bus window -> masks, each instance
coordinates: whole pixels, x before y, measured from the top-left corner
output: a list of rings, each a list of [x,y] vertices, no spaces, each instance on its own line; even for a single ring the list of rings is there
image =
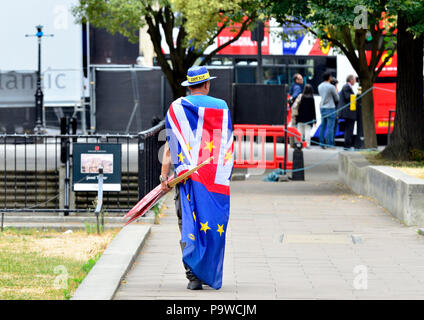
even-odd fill
[[[238,83],[256,83],[256,70],[257,70],[256,66],[251,66],[243,64],[239,65],[236,65],[234,69],[235,75],[235,82]]]
[[[263,76],[264,84],[283,84],[287,83],[286,74],[286,68],[283,66],[279,67],[265,66],[263,68]]]

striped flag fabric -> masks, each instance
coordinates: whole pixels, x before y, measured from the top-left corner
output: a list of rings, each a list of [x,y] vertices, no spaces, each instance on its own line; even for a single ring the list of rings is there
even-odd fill
[[[185,245],[183,251],[183,260],[197,278],[213,288],[217,289],[221,288],[226,234],[230,208],[230,182],[233,166],[233,135],[229,109],[222,109],[196,106],[185,98],[180,98],[172,103],[166,115],[166,129],[167,139],[175,171],[178,176],[188,171],[212,156],[214,160],[199,169],[183,182],[179,184],[182,215],[182,231],[181,240]]]

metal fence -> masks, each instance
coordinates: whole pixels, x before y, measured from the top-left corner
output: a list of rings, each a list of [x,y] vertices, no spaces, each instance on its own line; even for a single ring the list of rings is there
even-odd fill
[[[134,135],[26,135],[0,135],[0,212],[62,212],[66,215],[71,212],[86,212],[91,210],[95,207],[93,202],[97,196],[97,192],[72,192],[71,170],[73,143],[121,143],[122,165],[121,180],[122,192],[105,192],[104,201],[104,207],[107,212],[121,212],[128,211],[137,201],[151,190],[157,184],[160,173],[160,158],[159,151],[165,140],[165,134],[160,135],[164,128],[164,120],[154,127]]]

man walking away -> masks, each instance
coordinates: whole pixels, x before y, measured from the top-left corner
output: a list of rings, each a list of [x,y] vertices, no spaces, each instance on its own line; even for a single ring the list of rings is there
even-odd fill
[[[325,149],[326,145],[332,147],[334,146],[334,128],[336,116],[336,105],[340,99],[335,86],[331,84],[332,76],[329,72],[325,72],[323,76],[323,81],[318,87],[318,91],[321,98],[320,108],[321,116],[321,125],[319,139],[321,146],[321,148]],[[325,131],[326,133],[325,139],[324,137]]]
[[[346,80],[346,84],[343,87],[340,93],[340,98],[338,106],[339,108],[344,107],[340,112],[340,118],[345,119],[344,143],[344,147],[348,149],[349,148],[353,147],[354,143],[353,138],[353,131],[355,122],[357,119],[357,110],[352,110],[350,105],[346,107],[346,105],[350,103],[350,99],[351,95],[354,95],[353,85],[355,84],[356,80],[353,75],[349,75]]]
[[[166,124],[167,140],[164,151],[160,180],[164,191],[170,190],[167,183],[171,164],[174,164],[175,172],[178,176],[209,159],[213,156],[213,162],[207,164],[195,172],[186,180],[175,187],[176,193],[175,202],[181,238],[180,244],[183,256],[183,264],[186,271],[186,276],[189,281],[187,289],[194,290],[202,289],[202,284],[206,284],[215,289],[221,288],[222,280],[226,230],[228,224],[230,204],[230,190],[229,186],[233,167],[233,138],[230,112],[225,101],[208,96],[210,88],[210,81],[216,77],[211,77],[206,67],[193,67],[188,70],[187,79],[181,85],[189,88],[190,95],[175,100],[171,105],[166,115]]]

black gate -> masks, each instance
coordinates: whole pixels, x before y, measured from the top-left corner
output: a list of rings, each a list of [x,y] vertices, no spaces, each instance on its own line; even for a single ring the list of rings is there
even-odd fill
[[[95,115],[92,122],[95,126],[97,133],[112,133],[117,132],[134,133],[150,128],[153,117],[163,119],[173,99],[172,91],[160,68],[119,67],[97,66],[92,69],[93,76],[92,111]],[[233,81],[233,68],[227,68],[209,67],[210,74],[218,78],[212,81],[210,95],[224,100],[230,105],[232,99],[231,85]]]
[[[234,124],[257,124],[280,125],[284,123],[283,121],[284,109],[287,105],[287,98],[286,87],[282,85],[250,84],[233,84],[233,114],[232,116]]]
[[[69,168],[72,161],[72,151],[74,143],[116,143],[121,144],[122,158],[122,192],[105,192],[104,201],[104,207],[107,212],[124,212],[132,208],[137,201],[159,183],[158,178],[160,174],[160,150],[165,141],[165,134],[160,134],[164,127],[164,120],[154,127],[134,135],[16,135],[0,135],[0,212],[63,212],[67,214],[71,212],[86,212],[95,208],[93,202],[98,192],[71,192],[71,174]]]

